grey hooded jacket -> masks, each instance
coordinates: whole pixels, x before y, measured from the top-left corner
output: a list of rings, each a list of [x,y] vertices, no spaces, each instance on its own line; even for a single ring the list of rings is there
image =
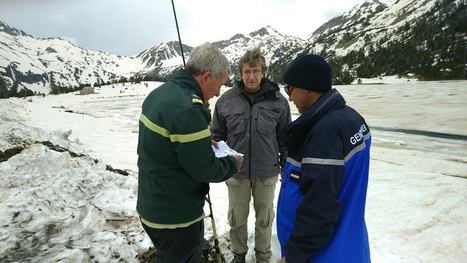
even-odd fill
[[[286,148],[278,139],[279,133],[291,122],[290,110],[288,102],[285,98],[279,91],[279,87],[274,83],[264,78],[261,84],[262,87],[260,93],[256,98],[254,102],[250,102],[245,93],[242,81],[237,82],[234,88],[227,91],[220,97],[216,103],[213,116],[211,131],[213,139],[217,141],[224,140],[230,147],[239,152],[244,154],[244,160],[243,165],[238,173],[233,177],[240,178],[256,178],[277,176],[280,171],[281,165],[285,163],[287,152]]]

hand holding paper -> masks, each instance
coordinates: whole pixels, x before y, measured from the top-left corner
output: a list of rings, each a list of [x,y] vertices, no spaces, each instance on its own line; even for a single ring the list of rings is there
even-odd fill
[[[224,157],[229,155],[233,156],[238,155],[243,156],[243,154],[237,152],[229,147],[225,142],[226,141],[220,141],[218,142],[217,143],[217,148],[214,146],[212,146],[214,152],[216,157],[221,158],[219,157]]]
[[[212,147],[216,157],[220,158],[223,157],[228,156],[232,156],[235,158],[237,171],[240,170],[241,167],[243,163],[243,154],[237,152],[229,147],[224,141],[220,141],[216,143],[215,144],[213,140],[213,143]]]

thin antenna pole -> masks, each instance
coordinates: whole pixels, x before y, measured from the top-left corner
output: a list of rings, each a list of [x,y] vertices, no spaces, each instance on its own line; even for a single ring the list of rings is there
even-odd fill
[[[184,54],[183,50],[182,43],[179,30],[177,18],[175,9],[174,2],[175,1],[171,0],[173,9],[174,15],[177,31],[180,47],[183,63],[184,66],[186,66],[185,61]]]

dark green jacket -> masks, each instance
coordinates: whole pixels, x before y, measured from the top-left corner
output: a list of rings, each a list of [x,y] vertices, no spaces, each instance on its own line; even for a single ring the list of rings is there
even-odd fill
[[[172,79],[151,92],[143,103],[139,126],[139,138],[137,151],[139,156],[138,163],[139,172],[137,210],[142,219],[151,223],[166,225],[159,228],[172,228],[198,220],[203,215],[204,197],[200,192],[209,182],[221,182],[232,176],[237,171],[234,157],[216,158],[211,147],[211,135],[209,126],[211,121],[211,117],[209,112],[202,102],[202,94],[199,86],[195,79],[186,71],[182,69],[176,72]]]

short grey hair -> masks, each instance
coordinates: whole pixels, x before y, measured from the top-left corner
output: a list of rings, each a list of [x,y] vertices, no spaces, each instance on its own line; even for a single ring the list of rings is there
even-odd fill
[[[225,56],[218,48],[207,42],[203,44],[194,48],[193,49],[190,55],[185,68],[188,72],[194,76],[197,76],[203,74],[208,71],[212,73],[214,78],[217,79],[221,78],[226,70],[230,73],[230,65],[227,58]]]
[[[242,69],[244,64],[248,64],[251,66],[255,66],[259,62],[262,68],[263,75],[265,75],[266,68],[266,64],[264,56],[261,53],[261,51],[259,47],[257,47],[246,51],[246,53],[240,58],[239,63],[239,70],[241,75],[242,73]]]

